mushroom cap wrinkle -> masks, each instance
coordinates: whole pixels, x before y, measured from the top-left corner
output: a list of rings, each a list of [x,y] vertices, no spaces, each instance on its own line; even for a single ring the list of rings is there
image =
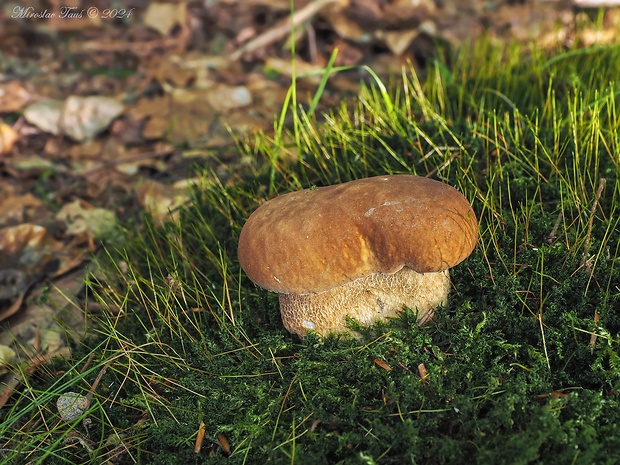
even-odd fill
[[[251,215],[241,231],[238,248],[238,255],[241,266],[251,280],[259,286],[278,293],[299,295],[320,294],[336,289],[364,278],[369,278],[371,282],[379,282],[371,276],[383,274],[393,275],[406,267],[419,275],[438,273],[458,264],[470,254],[478,241],[478,226],[475,214],[467,199],[453,187],[427,178],[409,175],[387,175],[362,179],[342,184],[299,191],[285,194],[265,202]],[[354,312],[332,307],[331,311],[354,316]],[[442,297],[437,305],[446,302]]]

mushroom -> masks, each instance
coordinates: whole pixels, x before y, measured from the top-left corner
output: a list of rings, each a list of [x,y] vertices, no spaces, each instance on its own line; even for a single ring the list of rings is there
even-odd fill
[[[267,201],[252,213],[241,231],[238,247],[239,262],[250,279],[259,286],[278,293],[283,323],[288,330],[303,337],[311,329],[323,335],[347,331],[346,316],[351,317],[366,325],[398,315],[405,306],[417,311],[418,324],[431,320],[435,308],[446,305],[450,286],[448,270],[469,256],[478,241],[478,226],[475,214],[466,198],[452,186],[426,178],[410,175],[387,175],[362,179],[332,186],[307,189],[282,195]]]

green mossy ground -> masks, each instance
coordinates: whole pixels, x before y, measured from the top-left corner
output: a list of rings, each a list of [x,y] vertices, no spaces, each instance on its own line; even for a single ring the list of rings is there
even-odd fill
[[[348,109],[336,110],[321,124],[297,114],[299,131],[290,137],[264,138],[241,149],[257,156],[247,175],[234,174],[224,186],[208,172],[193,204],[181,212],[181,221],[159,230],[147,224],[139,234],[131,233],[124,251],[112,251],[91,286],[103,304],[122,313],[103,325],[104,342],[80,348],[65,376],[54,384],[44,375],[31,380],[25,393],[1,420],[7,463],[104,463],[113,455],[119,463],[187,464],[262,463],[285,464],[611,464],[620,463],[620,243],[618,175],[620,171],[620,91],[614,82],[620,74],[620,47],[570,51],[550,59],[543,53],[480,45],[451,57],[449,68],[439,62],[430,68],[423,84],[410,71],[392,93],[372,85]],[[453,269],[451,302],[437,313],[434,324],[418,328],[412,310],[393,321],[366,329],[351,324],[361,338],[310,336],[302,341],[281,326],[276,296],[254,286],[241,271],[236,259],[236,241],[244,221],[262,199],[292,190],[387,173],[427,175],[458,187],[471,201],[480,221],[480,243],[470,258]],[[78,419],[72,426],[59,423],[53,404],[57,395],[68,389],[85,393],[103,365],[108,369],[95,393],[89,415],[93,422],[88,434]],[[90,441],[90,451],[81,443],[63,441],[72,429]],[[206,433],[201,453],[193,450],[201,421]],[[96,364],[83,373],[78,370],[94,351]],[[129,265],[127,273],[114,266],[122,261]],[[222,446],[218,434],[229,442],[230,450]]]

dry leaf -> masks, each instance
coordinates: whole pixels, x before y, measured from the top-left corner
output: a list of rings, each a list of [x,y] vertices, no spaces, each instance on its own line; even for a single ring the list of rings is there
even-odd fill
[[[203,74],[201,80],[204,81],[209,73],[208,67],[196,68],[192,66],[188,66],[183,57],[173,55],[169,57],[163,57],[159,63],[158,67],[153,70],[153,78],[163,85],[165,83],[169,84],[175,87],[187,87],[195,84],[198,75]]]
[[[55,164],[49,160],[36,155],[24,155],[26,156],[21,156],[10,158],[6,166],[7,169],[13,176],[22,178],[39,174],[46,171],[57,172],[67,171],[63,165]]]
[[[9,307],[0,307],[0,321],[12,315],[19,310],[28,287],[36,280],[57,268],[60,260],[54,257],[59,255],[63,245],[52,238],[44,227],[32,224],[22,224],[17,226],[0,229],[0,300],[11,300]]]
[[[32,212],[39,212],[43,210],[44,206],[43,202],[32,194],[28,193],[23,195],[11,196],[4,197],[0,199],[0,226],[5,226],[11,223],[15,224],[22,223],[28,218],[32,216]]]
[[[32,94],[18,81],[13,81],[0,85],[0,113],[9,113],[21,111],[33,98]]]
[[[52,259],[54,254],[57,254],[63,248],[63,244],[56,241],[49,235],[47,230],[42,226],[31,224],[19,224],[21,225],[5,228],[0,230],[0,265],[2,269],[11,268],[22,270],[28,274],[40,273]]]
[[[88,159],[95,159],[100,156],[102,149],[102,143],[98,141],[94,141],[90,140],[78,145],[74,145],[72,144],[69,148],[64,150],[62,154],[67,155],[74,161]]]
[[[116,224],[116,217],[113,211],[101,208],[96,208],[90,207],[87,203],[77,200],[62,207],[56,216],[57,219],[65,222],[68,234],[75,235],[85,233],[94,238],[103,237],[113,232]]]
[[[108,127],[110,123],[124,111],[124,106],[115,99],[103,96],[91,96],[87,97],[71,96],[64,102],[53,100],[42,100],[29,105],[24,112],[25,119],[33,125],[46,132],[54,135],[65,134],[77,141],[84,141],[92,138]]]
[[[387,32],[384,33],[383,36],[385,43],[390,50],[393,54],[398,56],[404,53],[414,40],[420,33],[418,29],[410,29],[410,30]]]
[[[194,451],[196,454],[200,453],[204,439],[205,433],[205,425],[203,421],[201,421],[196,438]]]
[[[15,298],[13,300],[8,307],[3,307],[5,308],[0,307],[0,322],[4,321],[18,312],[22,305],[26,292],[22,292]],[[29,325],[32,326],[31,322],[29,322]]]
[[[12,363],[15,358],[15,352],[9,347],[5,345],[0,345],[0,366],[3,366]]]
[[[0,156],[10,153],[12,149],[14,144],[17,140],[18,136],[15,130],[10,126],[0,121]]]
[[[24,110],[24,118],[31,124],[45,132],[55,135],[60,135],[60,118],[64,104],[62,101],[45,99],[47,100],[41,100],[30,105]]]
[[[374,363],[378,366],[387,371],[391,371],[392,370],[391,368],[386,362],[379,359],[374,359]]]
[[[341,38],[356,42],[369,42],[372,38],[372,33],[362,27],[359,23],[352,20],[346,12],[337,12],[325,18],[330,24],[334,30]]]
[[[161,224],[169,219],[176,219],[179,213],[175,209],[189,200],[189,196],[186,189],[175,190],[174,188],[156,181],[148,180],[137,187],[136,194],[138,201],[143,207],[148,212],[152,215],[157,224]]]
[[[221,433],[217,433],[217,438],[222,448],[222,450],[225,456],[229,456],[227,455],[230,454],[231,448],[227,439],[226,436]]]
[[[159,139],[164,138],[168,131],[171,125],[170,120],[162,116],[154,115],[149,118],[144,127],[142,131],[142,135],[146,140]]]
[[[143,21],[145,25],[157,31],[163,35],[169,35],[172,30],[175,26],[185,24],[187,19],[187,8],[185,2],[177,3],[164,3],[154,2],[149,4],[148,8],[144,14]]]
[[[92,139],[100,132],[106,129],[114,119],[118,117],[124,110],[124,106],[120,102],[113,98],[102,96],[91,96],[87,97],[71,96],[66,99],[60,118],[60,127],[63,132],[77,142]]]

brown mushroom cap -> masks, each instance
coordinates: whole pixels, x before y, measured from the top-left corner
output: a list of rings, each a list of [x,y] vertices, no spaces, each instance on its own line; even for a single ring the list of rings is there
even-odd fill
[[[292,192],[267,201],[252,214],[241,231],[238,248],[238,255],[241,266],[251,280],[262,287],[276,292],[300,294],[319,293],[375,273],[394,273],[406,266],[419,273],[438,272],[456,265],[469,255],[477,243],[478,231],[476,216],[466,198],[454,188],[446,184],[426,178],[409,175],[388,175],[362,179],[338,185]]]

